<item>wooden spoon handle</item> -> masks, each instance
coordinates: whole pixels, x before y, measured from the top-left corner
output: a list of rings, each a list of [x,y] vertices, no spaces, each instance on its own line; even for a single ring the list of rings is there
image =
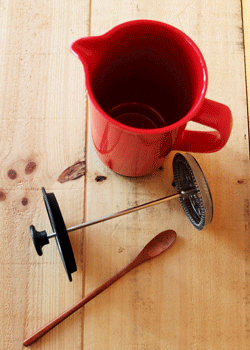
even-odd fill
[[[27,347],[28,346],[32,344],[39,339],[48,332],[76,311],[87,303],[94,298],[103,291],[114,283],[120,278],[128,272],[138,265],[138,264],[134,259],[130,264],[120,271],[115,275],[99,287],[93,291],[77,303],[62,313],[51,321],[41,328],[28,338],[24,341],[23,345]]]
[[[176,237],[176,233],[171,230],[167,230],[169,231],[164,231],[157,235],[153,240],[148,243],[132,262],[103,284],[85,297],[77,303],[65,311],[47,324],[41,328],[28,338],[24,341],[23,345],[27,347],[43,336],[53,328],[64,320],[103,291],[114,283],[124,275],[130,271],[137,266],[148,260],[149,260],[160,254],[167,249],[175,241]]]

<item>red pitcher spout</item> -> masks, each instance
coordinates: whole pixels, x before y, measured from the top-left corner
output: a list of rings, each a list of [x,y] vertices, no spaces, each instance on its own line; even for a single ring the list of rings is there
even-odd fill
[[[84,65],[89,63],[90,61],[95,62],[99,61],[102,55],[102,49],[103,47],[101,38],[96,36],[97,37],[88,37],[82,38],[74,42],[71,46],[71,50],[80,60]]]

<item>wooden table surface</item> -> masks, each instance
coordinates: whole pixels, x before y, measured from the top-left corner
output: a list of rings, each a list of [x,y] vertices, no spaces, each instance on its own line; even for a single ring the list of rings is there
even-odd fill
[[[249,145],[246,77],[250,74],[250,6],[247,0],[160,0],[117,1],[113,0],[54,0],[50,1],[2,0],[0,6],[0,143],[1,147],[0,160],[0,349],[22,349],[24,339],[104,282],[128,263],[150,239],[163,230],[170,228],[177,232],[177,240],[168,252],[134,270],[31,346],[32,349],[55,350],[72,349],[179,350],[246,350],[250,348],[250,251],[249,220]],[[41,258],[35,252],[29,232],[30,224],[50,232],[50,226],[42,199],[41,186],[55,193],[61,208],[67,227],[174,193],[171,161],[176,152],[171,152],[162,169],[149,176],[141,178],[124,178],[107,169],[98,159],[92,144],[82,64],[70,52],[70,44],[78,38],[90,35],[101,35],[116,25],[129,20],[142,18],[159,20],[173,25],[182,30],[196,42],[205,57],[209,74],[207,97],[230,106],[234,122],[232,134],[226,146],[220,152],[195,155],[205,173],[211,189],[214,205],[214,220],[203,232],[196,231],[186,218],[178,200],[173,201],[71,233],[70,237],[78,268],[71,283],[67,279],[54,239],[45,249]],[[77,163],[80,178],[63,182],[57,181],[63,171]],[[105,176],[106,180],[96,182],[96,176]]]

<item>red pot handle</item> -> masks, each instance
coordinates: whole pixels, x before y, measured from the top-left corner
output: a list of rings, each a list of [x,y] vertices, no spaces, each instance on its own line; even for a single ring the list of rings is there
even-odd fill
[[[224,147],[228,140],[232,129],[232,115],[230,109],[226,105],[207,99],[205,99],[202,107],[198,114],[192,121],[202,124],[215,129],[215,131],[209,131],[205,132],[184,130],[180,138],[175,142],[174,146],[174,150],[189,152],[195,152],[204,153],[215,152],[219,150]]]

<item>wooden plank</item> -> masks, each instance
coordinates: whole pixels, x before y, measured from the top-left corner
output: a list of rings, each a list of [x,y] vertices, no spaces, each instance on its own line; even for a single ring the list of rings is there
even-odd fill
[[[249,17],[250,9],[250,5],[249,1],[245,0],[242,1],[243,22],[244,26],[243,25],[244,33],[244,40],[245,54],[246,72],[246,76],[248,89],[249,91],[250,79],[250,22]],[[249,93],[248,96],[248,107],[250,103]],[[249,113],[249,108],[248,110],[248,115]]]
[[[68,349],[69,345],[75,349],[247,349],[249,345],[249,232],[249,140],[248,136],[241,7],[240,0],[221,1],[213,0],[208,5],[204,0],[158,1],[156,5],[149,1],[121,2],[92,0],[89,15],[89,1],[62,1],[31,3],[27,1],[4,1],[1,6],[0,27],[0,131],[0,216],[1,220],[0,251],[0,285],[1,315],[0,348],[21,349],[23,339],[52,318],[95,288],[128,263],[155,234],[166,228],[175,228],[179,239],[166,254],[132,272],[85,307],[48,334],[31,348],[38,349]],[[58,177],[67,167],[84,160],[85,110],[84,76],[81,65],[68,50],[72,40],[89,34],[89,17],[91,21],[91,35],[98,35],[127,20],[141,18],[157,19],[171,24],[181,29],[193,38],[204,54],[208,67],[210,81],[207,97],[229,105],[234,115],[233,133],[225,149],[215,154],[196,156],[205,172],[211,188],[215,207],[214,222],[203,232],[197,233],[188,222],[177,200],[86,229],[86,260],[84,265],[84,240],[80,232],[70,234],[78,266],[73,283],[68,282],[54,242],[44,249],[44,255],[41,259],[34,252],[28,230],[32,222],[40,229],[50,230],[40,191],[42,185],[57,195],[67,227],[84,220],[84,200],[87,205],[86,219],[88,220],[173,193],[171,163],[174,153],[167,159],[163,169],[149,176],[138,179],[123,178],[111,172],[100,163],[94,151],[88,126],[86,194],[84,199],[85,178],[59,184]],[[248,59],[248,4],[243,0],[245,20],[245,46]],[[100,183],[95,180],[99,174],[108,178]],[[85,267],[86,271],[86,284],[83,290]]]
[[[248,108],[248,123],[250,129],[250,115],[249,111],[250,101],[249,91],[250,81],[250,23],[249,19],[250,11],[250,5],[248,1],[243,0],[242,3],[242,14],[244,34],[245,63],[246,75],[246,85]],[[246,271],[246,300],[248,301],[249,300],[250,290],[250,284],[248,279],[249,273],[249,261],[250,257],[247,251],[246,258],[247,263],[246,266],[247,266]],[[250,311],[250,306],[248,302],[247,301],[246,304],[246,315],[249,315]],[[246,327],[248,330],[249,328],[249,318],[247,318]],[[248,201],[246,201],[245,204],[246,212],[248,209]],[[249,219],[248,221],[247,228],[249,233]]]
[[[43,185],[48,192],[54,192],[58,198],[67,226],[83,220],[84,212],[84,177],[63,183],[58,182],[59,175],[67,168],[77,162],[85,160],[85,114],[86,108],[84,86],[84,79],[81,68],[69,49],[72,42],[80,36],[88,34],[89,5],[87,0],[80,5],[78,1],[33,2],[16,0],[1,2],[0,29],[1,33],[0,54],[0,124],[1,128],[0,145],[1,152],[0,157],[0,199],[1,232],[0,239],[0,269],[1,273],[0,292],[1,314],[0,349],[21,349],[24,338],[82,297],[83,274],[82,270],[83,252],[83,235],[77,233],[71,239],[78,267],[73,283],[69,283],[54,242],[44,248],[44,257],[37,257],[29,233],[29,225],[33,223],[39,230],[45,229],[51,232],[40,190]],[[82,320],[80,312],[34,345],[33,349],[66,349],[70,343],[73,349],[82,349]]]
[[[92,227],[86,228],[86,293],[91,291],[127,264],[150,239],[163,229],[175,229],[178,236],[177,242],[165,255],[139,268],[85,306],[83,344],[86,349],[249,349],[249,325],[247,315],[247,303],[249,296],[249,164],[248,149],[249,145],[247,119],[245,73],[242,28],[241,4],[239,0],[223,1],[219,0],[205,1],[158,1],[155,5],[150,1],[125,2],[101,1],[91,0],[91,35],[100,35],[120,23],[132,19],[145,18],[159,20],[173,25],[181,29],[197,43],[203,53],[208,66],[209,82],[207,97],[226,104],[231,108],[234,120],[233,132],[227,146],[217,154],[195,155],[205,172],[211,188],[215,210],[213,223],[200,234],[188,223],[178,201],[172,202]],[[86,192],[86,219],[90,220],[173,192],[171,163],[174,153],[166,160],[164,169],[144,178],[125,178],[113,173],[100,163],[95,153],[88,128]],[[105,175],[107,179],[101,182],[95,182],[96,175]]]

